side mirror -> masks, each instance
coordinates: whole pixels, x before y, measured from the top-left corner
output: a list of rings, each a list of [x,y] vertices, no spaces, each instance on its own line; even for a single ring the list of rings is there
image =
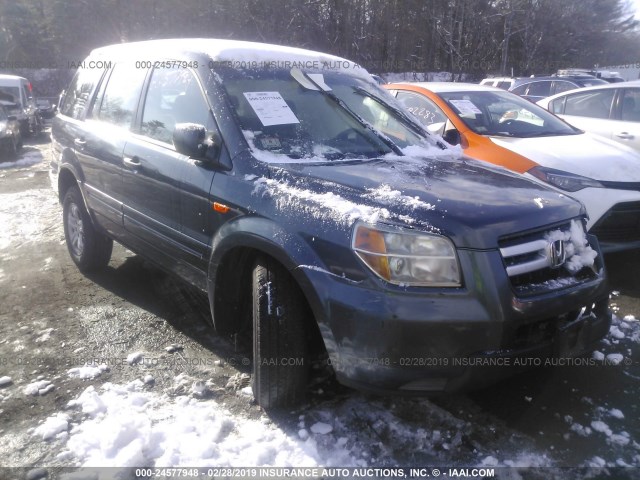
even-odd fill
[[[195,159],[207,162],[213,162],[217,156],[221,141],[215,133],[209,139],[204,125],[189,123],[177,123],[173,135],[173,143],[177,152]]]
[[[460,144],[461,140],[460,134],[456,128],[445,131],[443,135],[443,139],[448,143],[454,146]]]
[[[175,129],[173,135],[173,143],[177,151],[182,154],[195,158],[205,158],[207,148],[205,144],[206,134],[206,128],[202,125],[190,123],[179,123],[175,125]]]
[[[438,123],[434,123],[427,125],[427,128],[429,132],[437,135],[441,135],[442,136],[445,126],[445,122],[436,122]]]
[[[444,131],[442,137],[446,142],[453,146],[457,145],[461,143],[461,137],[459,132],[449,118],[444,127]]]

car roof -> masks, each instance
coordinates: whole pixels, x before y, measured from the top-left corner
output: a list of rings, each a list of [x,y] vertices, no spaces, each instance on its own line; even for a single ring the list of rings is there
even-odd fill
[[[601,90],[616,89],[632,87],[640,87],[640,80],[635,80],[618,83],[608,83],[600,85],[578,88],[559,93],[545,98],[542,101],[546,102],[555,99],[555,98],[578,92],[586,92],[596,90]]]
[[[0,74],[0,81],[6,80],[19,81],[23,81],[21,80],[28,81],[26,78],[14,75]]]
[[[514,87],[519,86],[523,84],[535,82],[540,81],[571,81],[577,84],[581,82],[595,82],[602,85],[607,84],[606,80],[601,79],[591,75],[551,75],[549,76],[545,76],[523,77],[517,79],[514,83]]]
[[[290,68],[294,67],[327,69],[332,70],[348,70],[355,75],[370,77],[367,71],[355,63],[340,57],[315,51],[292,47],[271,44],[225,39],[201,38],[182,38],[178,39],[163,39],[111,45],[95,49],[91,52],[90,57],[147,60],[140,57],[146,54],[155,58],[177,54],[186,55],[205,55],[217,62],[232,62],[230,67],[237,63],[250,65],[254,62],[258,67],[263,66]]]
[[[505,90],[487,85],[483,85],[471,83],[451,82],[399,82],[390,85],[402,85],[420,87],[431,91],[435,93],[448,92],[473,91],[492,91],[505,92]]]

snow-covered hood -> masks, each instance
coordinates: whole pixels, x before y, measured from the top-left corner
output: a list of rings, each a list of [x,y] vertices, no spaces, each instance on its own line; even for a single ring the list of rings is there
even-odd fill
[[[531,138],[497,137],[490,137],[491,141],[497,145],[519,154],[546,167],[558,169],[590,178],[603,181],[620,181],[629,182],[640,181],[640,154],[603,137],[585,133],[577,135]]]
[[[499,237],[542,227],[582,215],[583,208],[579,202],[522,177],[465,157],[456,159],[436,158],[395,157],[370,161],[342,162],[331,164],[290,164],[271,167],[271,179],[256,179],[256,193],[267,194],[276,200],[280,210],[287,210],[316,214],[324,219],[329,217],[349,228],[358,218],[370,222],[382,221],[444,234],[453,239],[457,246],[469,248],[495,248]]]

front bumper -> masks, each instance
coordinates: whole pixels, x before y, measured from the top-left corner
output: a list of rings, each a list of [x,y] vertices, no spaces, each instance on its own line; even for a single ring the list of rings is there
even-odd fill
[[[499,252],[460,250],[459,256],[464,278],[464,288],[405,288],[367,281],[359,283],[315,270],[304,271],[310,283],[316,286],[316,314],[332,366],[340,382],[359,389],[377,392],[453,392],[481,386],[498,380],[523,369],[503,367],[522,366],[514,359],[525,359],[534,366],[538,363],[528,359],[577,356],[589,350],[609,331],[611,316],[608,307],[608,289],[600,254],[596,263],[598,273],[594,278],[555,290],[551,289],[533,296],[517,297],[508,277]],[[481,359],[513,359],[501,363]]]
[[[570,194],[585,205],[589,216],[588,231],[598,237],[602,251],[606,253],[640,248],[640,182],[631,185],[638,185],[629,189],[607,188],[587,188]]]

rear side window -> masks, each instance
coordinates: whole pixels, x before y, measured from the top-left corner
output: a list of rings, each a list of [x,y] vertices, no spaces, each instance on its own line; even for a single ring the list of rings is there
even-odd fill
[[[172,143],[172,136],[176,123],[193,123],[208,126],[209,110],[208,105],[201,92],[197,81],[194,75],[190,70],[182,68],[172,69],[154,69],[145,100],[141,129],[143,135],[168,143]]]
[[[144,69],[137,68],[132,64],[128,64],[122,63],[115,66],[110,76],[100,103],[99,107],[96,111],[96,117],[101,120],[115,125],[127,128],[131,126],[147,71]]]
[[[540,81],[536,82],[530,83],[527,93],[528,96],[545,97],[550,96],[551,85],[551,81]]]
[[[496,86],[499,88],[506,90],[510,90],[508,89],[512,86],[512,82],[510,81],[499,81]]]
[[[399,91],[396,98],[404,107],[418,118],[422,124],[427,125],[438,123],[446,122],[447,119],[443,111],[431,100],[419,94],[409,92]]]
[[[596,118],[601,118],[605,119],[609,117],[614,96],[614,89],[572,94],[567,97],[564,114],[569,115]]]
[[[525,92],[529,84],[522,84],[512,89],[511,92],[521,96],[524,95]]]
[[[554,90],[553,94],[555,94],[560,93],[578,88],[576,85],[571,82],[567,81],[555,81],[554,84]]]
[[[101,69],[79,69],[75,75],[66,93],[60,109],[61,114],[77,119],[82,117],[90,99],[91,93],[105,71]]]

